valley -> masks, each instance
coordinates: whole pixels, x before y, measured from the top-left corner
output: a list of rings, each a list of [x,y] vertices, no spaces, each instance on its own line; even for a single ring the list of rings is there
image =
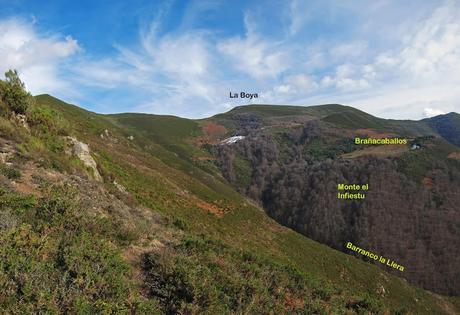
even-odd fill
[[[407,267],[405,273],[399,275],[424,288],[447,294],[458,294],[458,278],[459,216],[457,204],[460,191],[459,164],[450,158],[459,152],[459,148],[449,142],[423,121],[390,121],[376,118],[362,112],[339,105],[327,105],[323,107],[291,107],[283,112],[283,106],[249,106],[235,109],[223,115],[218,115],[209,119],[233,129],[233,133],[246,136],[244,140],[222,147],[215,147],[211,150],[218,160],[224,176],[240,191],[259,203],[273,219],[313,239],[345,252],[345,242],[352,241],[399,261]],[[368,189],[343,191],[341,185],[355,183]],[[304,124],[299,126],[292,123],[303,120]]]
[[[91,1],[2,1],[0,18],[0,315],[44,314],[111,315],[460,315],[460,26],[460,1],[446,0],[416,1],[379,0],[375,1],[219,1],[179,0]]]

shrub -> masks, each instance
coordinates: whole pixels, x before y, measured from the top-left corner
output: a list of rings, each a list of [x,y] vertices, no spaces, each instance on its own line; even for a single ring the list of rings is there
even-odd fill
[[[352,310],[353,310],[359,314],[368,314],[369,312],[373,314],[382,314],[384,313],[383,308],[382,301],[379,300],[373,297],[368,294],[365,294],[365,295],[354,300],[349,301],[347,307]]]
[[[233,249],[220,242],[203,237],[188,236],[173,249],[161,252],[147,253],[143,260],[143,270],[145,274],[145,285],[151,297],[158,302],[163,312],[167,314],[180,313],[199,313],[222,314],[231,313],[264,314],[272,313],[276,314],[303,313],[313,309],[318,313],[324,300],[321,296],[311,295],[307,289],[308,281],[305,275],[289,267],[279,265],[269,259],[261,257],[253,253]],[[315,300],[318,305],[314,305]]]
[[[0,117],[0,135],[3,137],[11,139],[17,136],[17,128],[12,124],[10,120],[6,119],[7,118]],[[0,83],[2,82],[1,80]]]
[[[67,185],[44,185],[41,191],[41,197],[37,200],[32,196],[28,196],[0,189],[0,217],[9,221],[0,226],[0,309],[6,314],[159,314],[158,308],[155,302],[149,301],[133,293],[129,266],[124,260],[117,246],[113,243],[87,229],[88,223],[93,220],[80,214],[74,188]]]
[[[33,209],[36,205],[36,198],[32,195],[24,195],[6,191],[6,190],[0,188],[0,211],[9,212],[14,215],[21,215]]]
[[[9,179],[17,179],[21,177],[21,175],[20,171],[12,167],[10,167],[6,165],[0,165],[0,173]]]
[[[76,296],[85,296],[92,297],[93,302],[99,299],[106,300],[118,301],[123,299],[128,287],[126,279],[129,270],[128,266],[119,254],[115,246],[104,240],[95,238],[90,234],[85,232],[72,236],[63,238],[59,246],[59,250],[57,260],[58,265],[62,272],[68,277],[68,281],[72,283],[72,287]]]
[[[66,126],[67,124],[63,117],[56,111],[49,107],[41,105],[35,105],[30,108],[27,114],[28,118],[28,123],[40,134],[49,134],[47,133],[62,135],[66,135],[67,133]]]
[[[29,106],[33,101],[31,94],[26,91],[24,83],[20,79],[17,70],[10,70],[5,73],[5,80],[1,82],[0,87],[1,97],[3,101],[7,106],[8,109],[18,114],[25,114]]]
[[[187,225],[185,221],[179,218],[175,218],[172,223],[173,226],[181,230],[185,230],[187,229]]]

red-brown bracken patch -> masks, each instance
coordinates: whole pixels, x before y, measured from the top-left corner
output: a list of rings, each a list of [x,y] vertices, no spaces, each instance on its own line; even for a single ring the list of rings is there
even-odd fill
[[[219,217],[222,217],[224,214],[224,210],[215,205],[196,198],[196,206],[204,210],[214,214]]]
[[[426,187],[430,188],[434,187],[434,182],[432,178],[428,177],[424,177],[422,181],[423,185]]]
[[[448,157],[449,158],[453,159],[460,160],[460,152],[453,152],[449,154]]]
[[[220,125],[210,122],[206,123],[202,128],[203,135],[190,139],[191,142],[200,145],[207,143],[214,144],[218,143],[225,135],[227,133],[227,129],[224,126]]]
[[[227,132],[227,130],[224,126],[209,122],[202,128],[204,134],[209,137],[212,138],[216,138],[224,136]]]
[[[293,297],[290,293],[286,293],[285,297],[284,298],[284,305],[286,309],[287,310],[291,311],[295,311],[297,309],[301,309],[304,307],[305,303],[306,302],[302,299],[297,297]]]

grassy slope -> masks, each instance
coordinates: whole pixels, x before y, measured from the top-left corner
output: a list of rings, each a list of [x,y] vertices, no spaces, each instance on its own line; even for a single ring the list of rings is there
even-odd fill
[[[95,153],[97,161],[105,171],[113,174],[118,182],[125,186],[137,201],[174,219],[179,219],[186,223],[189,233],[206,235],[214,239],[220,240],[234,248],[247,250],[282,264],[288,264],[301,271],[307,273],[325,286],[330,285],[334,287],[334,293],[341,302],[355,299],[360,296],[370,295],[377,298],[376,291],[383,284],[387,293],[381,298],[387,310],[407,310],[415,314],[440,314],[444,312],[438,297],[409,285],[403,280],[385,273],[375,266],[329,248],[281,226],[266,216],[262,210],[256,207],[243,198],[219,178],[216,172],[205,172],[213,169],[211,165],[196,165],[190,157],[194,155],[188,151],[187,136],[197,133],[196,125],[192,122],[163,116],[143,115],[123,115],[105,116],[87,112],[76,107],[72,107],[49,96],[38,96],[37,101],[59,110],[71,122],[74,130],[83,141],[88,142]],[[121,139],[134,134],[135,141],[124,140],[116,145],[110,146],[98,135],[106,128],[117,137]],[[221,218],[198,206],[197,199],[214,205],[226,212]],[[178,121],[181,125],[180,130],[176,129]]]
[[[275,105],[256,105],[238,106],[226,113],[220,114],[213,116],[215,118],[223,118],[228,117],[229,114],[244,113],[255,113],[262,117],[279,117],[283,116],[306,115],[312,115],[317,117],[322,118],[334,113],[354,110],[359,111],[351,107],[342,105],[334,104],[325,104],[327,105],[311,106],[307,107],[299,106]]]
[[[427,143],[422,144],[422,149],[404,152],[400,157],[401,162],[399,165],[400,171],[420,182],[431,165],[449,165],[449,164],[458,169],[460,166],[460,161],[454,159],[448,158],[449,154],[453,152],[459,152],[459,148],[447,141],[441,138],[436,138],[425,142]]]

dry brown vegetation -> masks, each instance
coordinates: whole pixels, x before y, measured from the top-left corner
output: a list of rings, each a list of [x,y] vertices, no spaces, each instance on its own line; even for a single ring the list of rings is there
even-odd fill
[[[448,157],[449,158],[453,159],[460,160],[460,152],[453,152],[449,154]]]

